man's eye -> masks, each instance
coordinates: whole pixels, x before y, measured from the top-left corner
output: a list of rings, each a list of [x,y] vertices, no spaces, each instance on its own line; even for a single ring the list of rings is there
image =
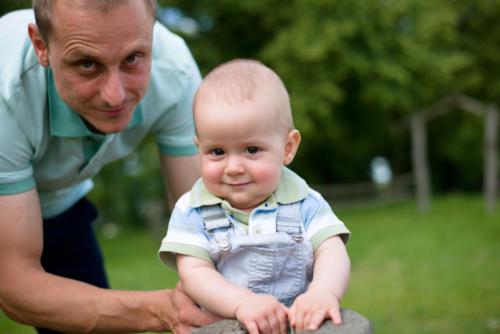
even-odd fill
[[[224,153],[225,153],[223,149],[217,148],[215,150],[214,148],[211,152],[212,155],[219,156],[224,155]]]
[[[96,66],[96,65],[95,61],[90,60],[86,59],[85,60],[81,60],[79,63],[79,65],[83,70],[88,71],[93,70]]]
[[[255,154],[256,154],[261,150],[257,147],[249,147],[245,150],[247,150],[247,153],[252,155]]]
[[[139,59],[139,56],[136,54],[131,54],[125,58],[125,63],[128,65],[132,65],[136,63]]]

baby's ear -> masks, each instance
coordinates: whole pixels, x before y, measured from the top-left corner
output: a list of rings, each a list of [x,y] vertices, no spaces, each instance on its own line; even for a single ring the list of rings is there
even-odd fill
[[[193,142],[199,149],[199,144],[196,134],[193,138]]]
[[[295,156],[301,141],[301,136],[299,131],[295,129],[293,129],[288,133],[285,146],[283,164],[286,165],[290,164],[293,160]]]

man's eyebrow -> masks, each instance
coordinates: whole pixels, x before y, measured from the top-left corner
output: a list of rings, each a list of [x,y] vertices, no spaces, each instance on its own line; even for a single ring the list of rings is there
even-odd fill
[[[77,50],[72,51],[66,55],[66,58],[70,60],[77,59],[85,58],[86,59],[97,59],[97,57],[96,56],[91,54],[92,53],[84,52],[86,51],[79,49],[75,49]]]
[[[90,52],[85,49],[79,48],[75,48],[67,53],[65,58],[69,61],[80,59],[87,59],[92,60],[99,61],[100,55]],[[146,42],[140,42],[130,48],[130,49],[126,56],[139,52],[147,52],[153,50],[150,44]]]

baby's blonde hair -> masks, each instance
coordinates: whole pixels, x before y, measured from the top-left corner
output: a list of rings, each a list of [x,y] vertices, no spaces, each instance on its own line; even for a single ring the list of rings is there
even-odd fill
[[[201,103],[207,103],[222,102],[232,104],[238,104],[244,102],[252,102],[260,99],[270,107],[275,113],[274,117],[287,132],[294,128],[289,95],[282,81],[276,73],[268,67],[258,61],[249,59],[235,59],[222,64],[213,69],[204,79],[197,91],[194,102],[194,112],[196,117],[197,106]]]

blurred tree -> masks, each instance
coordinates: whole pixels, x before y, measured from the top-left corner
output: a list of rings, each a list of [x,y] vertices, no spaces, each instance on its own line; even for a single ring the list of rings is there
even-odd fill
[[[150,207],[152,203],[157,203],[164,197],[162,180],[158,158],[158,153],[156,144],[153,137],[149,136],[141,145],[124,160],[117,161],[108,166],[104,167],[98,175],[94,178],[95,182],[95,187],[89,196],[94,202],[99,204],[102,223],[112,222],[115,223],[131,223],[140,225],[144,225],[151,218],[147,211]]]
[[[29,0],[2,0],[0,3],[0,16],[5,14],[8,12],[18,9],[26,8],[30,8],[31,6],[31,1]]]
[[[207,16],[212,22],[212,28],[187,37],[202,68],[206,71],[222,61],[235,57],[250,57],[260,59],[278,72],[290,91],[296,124],[302,132],[304,140],[295,167],[312,182],[344,182],[368,179],[368,162],[376,155],[385,155],[395,164],[396,172],[407,171],[410,167],[407,150],[408,132],[392,131],[395,121],[430,104],[449,92],[458,89],[456,82],[457,74],[472,63],[472,55],[460,46],[457,25],[460,13],[453,1],[424,1],[418,0],[396,1],[331,0],[327,1],[294,0],[286,4],[273,0],[245,2],[219,0],[187,2],[178,0],[161,1],[161,4],[179,7],[185,14],[200,21]]]
[[[491,0],[474,2],[462,0],[452,2],[458,13],[456,28],[459,35],[458,47],[471,56],[471,61],[457,75],[454,83],[448,83],[456,86],[458,90],[487,104],[492,103],[499,104],[500,90],[500,60],[497,56],[500,52],[500,28],[496,23],[500,15],[500,2]],[[484,119],[480,119],[475,116],[459,112],[448,115],[443,119],[430,124],[430,137],[439,138],[439,142],[428,147],[435,176],[433,182],[437,189],[446,190],[454,189],[480,190],[482,185],[484,152],[483,153]]]
[[[411,170],[408,129],[397,129],[402,118],[431,104],[450,92],[459,91],[486,102],[497,102],[500,92],[500,30],[496,23],[500,15],[500,2],[493,0],[474,2],[463,0],[432,1],[428,0],[349,0],[293,0],[286,2],[275,0],[236,1],[232,0],[159,0],[158,17],[172,29],[185,37],[203,73],[224,61],[237,57],[257,58],[273,68],[283,79],[290,92],[296,125],[303,133],[303,143],[293,167],[312,183],[349,182],[369,179],[369,162],[375,156],[382,155],[388,158],[396,174]],[[429,153],[434,185],[438,190],[453,189],[477,190],[481,188],[482,166],[482,121],[474,116],[458,112],[449,114],[429,125]],[[160,196],[162,191],[154,141],[150,139],[128,159],[106,167],[96,179],[96,188],[92,194],[108,220],[144,221],[144,203]],[[0,2],[0,14],[16,9],[30,7],[30,1],[4,0]]]

